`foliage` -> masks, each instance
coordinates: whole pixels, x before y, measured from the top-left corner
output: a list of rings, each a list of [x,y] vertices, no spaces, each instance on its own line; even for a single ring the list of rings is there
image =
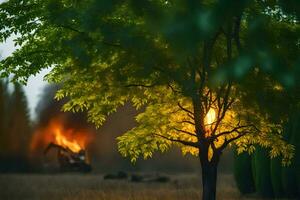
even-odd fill
[[[46,67],[53,67],[52,72],[47,76],[47,80],[64,84],[62,89],[57,93],[57,99],[70,97],[63,110],[76,112],[86,110],[91,121],[100,126],[108,115],[129,101],[142,111],[137,117],[138,126],[118,138],[119,150],[125,156],[129,156],[133,162],[139,157],[150,158],[156,150],[164,152],[172,145],[178,145],[184,154],[189,153],[199,156],[203,175],[203,200],[216,199],[216,188],[217,166],[222,152],[228,145],[235,144],[239,153],[246,151],[253,152],[256,144],[269,148],[271,157],[282,156],[284,164],[289,164],[293,154],[293,147],[283,140],[281,126],[292,109],[299,106],[299,80],[300,64],[299,55],[299,3],[295,0],[291,1],[293,6],[283,1],[258,1],[252,0],[232,1],[221,1],[207,0],[203,1],[129,0],[125,1],[97,0],[78,1],[74,0],[30,0],[26,1],[10,0],[0,5],[0,41],[2,42],[12,35],[16,35],[15,44],[21,46],[12,55],[0,62],[0,69],[4,77],[14,73],[14,80],[26,81],[28,77]],[[262,109],[264,102],[255,95],[256,88],[265,97],[276,96],[276,109],[279,101],[289,104],[289,111],[272,112],[272,105]],[[287,92],[289,99],[279,98]],[[261,176],[260,171],[256,169],[256,175]],[[248,84],[255,82],[254,86]]]
[[[63,87],[57,94],[57,99],[71,97],[64,107],[65,111],[78,111],[87,110],[90,121],[100,126],[108,115],[129,101],[142,111],[137,117],[138,126],[118,138],[120,152],[134,161],[140,156],[148,158],[157,150],[164,152],[173,144],[180,146],[183,153],[199,155],[204,172],[217,164],[222,151],[229,145],[236,144],[238,152],[254,152],[254,144],[269,148],[271,157],[282,156],[284,164],[288,164],[293,156],[293,146],[286,143],[282,138],[281,126],[291,108],[299,107],[299,77],[300,67],[299,52],[299,3],[295,0],[291,1],[293,6],[285,1],[258,1],[252,0],[232,1],[218,1],[210,0],[200,1],[130,0],[126,1],[96,0],[79,1],[75,0],[31,0],[25,1],[11,0],[0,5],[0,41],[5,41],[11,34],[16,34],[15,43],[21,46],[11,56],[1,61],[0,68],[4,76],[14,73],[14,79],[25,82],[29,76],[46,67],[53,67],[52,72],[46,77],[49,81],[63,83]],[[276,102],[286,102],[289,106],[288,111],[283,110],[275,117],[271,106],[261,109],[266,102],[259,101],[259,97],[269,97],[276,96]],[[213,109],[216,118],[209,121],[207,116]],[[203,192],[215,197],[215,191]],[[287,92],[289,99],[279,98]],[[260,96],[255,95],[256,91],[264,95]]]

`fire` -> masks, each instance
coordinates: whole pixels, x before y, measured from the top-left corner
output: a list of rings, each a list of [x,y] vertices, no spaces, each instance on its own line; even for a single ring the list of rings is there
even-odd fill
[[[55,141],[54,143],[59,145],[65,148],[67,148],[76,153],[78,152],[82,149],[80,145],[79,145],[77,141],[73,140],[73,141],[68,140],[64,135],[63,136],[60,129],[56,129],[54,133],[55,135]]]
[[[58,117],[58,118],[53,119],[48,123],[46,127],[39,128],[34,134],[32,140],[30,148],[32,153],[33,152],[40,151],[40,149],[44,149],[51,143],[53,143],[69,149],[75,153],[77,153],[81,150],[86,148],[93,138],[93,134],[91,134],[84,130],[78,130],[74,128],[68,128],[64,126],[63,119]]]

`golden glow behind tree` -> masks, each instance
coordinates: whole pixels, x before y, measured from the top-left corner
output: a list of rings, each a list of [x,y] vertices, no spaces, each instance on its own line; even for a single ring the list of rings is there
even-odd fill
[[[20,34],[15,43],[23,46],[10,57],[2,61],[0,66],[5,76],[13,72],[16,80],[26,81],[29,75],[37,73],[42,68],[53,66],[53,71],[46,77],[50,81],[62,83],[63,87],[56,95],[57,100],[68,96],[70,100],[64,106],[65,111],[87,111],[90,121],[100,127],[108,115],[127,102],[131,102],[137,108],[146,109],[136,117],[138,126],[118,137],[119,149],[122,155],[130,157],[134,163],[139,157],[148,158],[156,151],[166,152],[172,144],[179,146],[184,154],[189,153],[199,157],[202,166],[203,200],[215,200],[216,192],[217,166],[222,152],[229,144],[236,144],[239,152],[245,151],[253,152],[255,143],[269,148],[271,156],[282,156],[285,163],[291,159],[293,147],[282,140],[281,122],[273,123],[268,114],[261,111],[258,102],[245,99],[260,89],[253,90],[253,86],[242,84],[253,81],[264,88],[268,87],[273,94],[284,94],[271,86],[275,83],[292,91],[297,85],[299,71],[297,61],[299,53],[299,28],[297,7],[289,7],[283,1],[271,2],[249,0],[233,1],[194,0],[188,1],[137,0],[119,1],[104,0],[78,1],[69,0],[23,1],[10,0],[0,6],[1,33],[0,37],[2,41],[15,32]],[[287,41],[279,39],[284,33]]]

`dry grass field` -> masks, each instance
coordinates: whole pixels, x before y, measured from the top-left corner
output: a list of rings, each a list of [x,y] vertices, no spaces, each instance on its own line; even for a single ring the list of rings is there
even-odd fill
[[[167,183],[133,183],[126,180],[103,180],[103,176],[99,174],[56,174],[52,175],[32,174],[2,174],[0,177],[0,199],[3,200],[191,200],[200,199],[201,191],[199,190],[200,186],[200,181],[196,174],[192,175],[181,175],[171,176],[171,181]],[[219,178],[217,199],[222,200],[233,200],[235,199],[254,200],[254,197],[244,197],[240,195],[235,186],[232,176],[228,175],[221,175]]]

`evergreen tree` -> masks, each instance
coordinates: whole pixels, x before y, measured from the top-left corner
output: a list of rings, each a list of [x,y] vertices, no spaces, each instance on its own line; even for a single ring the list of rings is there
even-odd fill
[[[253,155],[253,161],[254,171],[254,177],[255,187],[258,194],[263,197],[269,197],[267,198],[273,197],[273,192],[271,180],[270,169],[270,159],[267,150],[262,148],[256,145],[256,149]]]
[[[270,162],[270,168],[271,178],[272,186],[274,194],[274,197],[278,198],[283,197],[284,197],[284,192],[282,182],[282,175],[281,177],[282,171],[282,166],[281,161],[279,157],[275,157],[277,158],[272,158]]]
[[[242,194],[252,193],[255,192],[255,188],[252,171],[251,159],[251,155],[250,155],[246,152],[239,154],[235,151],[234,154],[234,175],[237,186],[239,190]]]
[[[4,158],[7,153],[8,144],[7,141],[7,119],[8,121],[7,115],[8,103],[9,99],[9,95],[7,87],[7,82],[6,82],[1,79],[0,80],[0,163]]]
[[[293,157],[291,165],[283,167],[282,170],[282,183],[284,190],[284,192],[286,197],[295,198],[298,194],[299,196],[299,184],[300,186],[299,178],[297,181],[297,177],[299,177],[299,169],[300,171],[299,160],[300,137],[299,134],[300,129],[299,120],[300,118],[299,111],[295,110],[295,111],[290,117],[285,130],[288,133],[286,133],[288,141],[295,146],[296,151],[294,157]]]
[[[28,155],[29,143],[31,138],[30,119],[28,109],[27,100],[21,85],[16,83],[14,84],[14,88],[13,92],[10,97],[8,113],[8,126],[7,133],[8,138],[6,142],[9,145],[7,149],[8,149],[7,156],[9,168],[6,170],[13,171],[25,170],[28,166]]]

